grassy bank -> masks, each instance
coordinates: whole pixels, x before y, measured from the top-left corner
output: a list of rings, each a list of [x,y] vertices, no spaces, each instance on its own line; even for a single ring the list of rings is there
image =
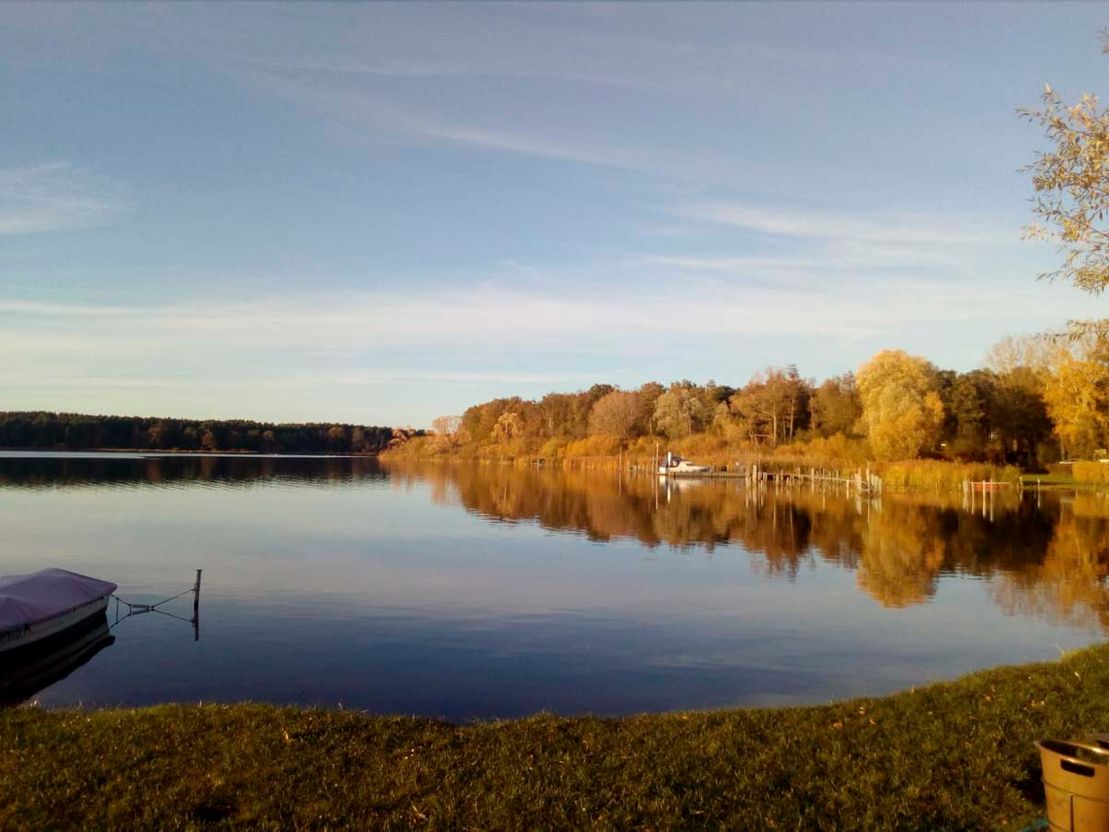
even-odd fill
[[[618,719],[540,717],[460,726],[436,721],[254,705],[165,706],[138,710],[50,711],[26,708],[0,713],[0,828],[197,828],[207,826],[278,829],[369,828],[487,829],[578,828],[892,829],[907,830],[1019,829],[1043,813],[1039,766],[1032,742],[1041,736],[1072,736],[1109,727],[1109,647],[1095,647],[1050,663],[997,669],[889,697],[805,708],[679,713]]]
[[[1051,465],[1047,474],[1026,474],[1021,478],[1026,487],[1060,487],[1102,490],[1109,488],[1109,463],[1093,461],[1076,461]]]

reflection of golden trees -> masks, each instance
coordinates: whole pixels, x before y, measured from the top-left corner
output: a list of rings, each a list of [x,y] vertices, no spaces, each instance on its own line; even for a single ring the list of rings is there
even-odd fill
[[[869,503],[839,494],[808,490],[751,492],[735,480],[658,482],[652,477],[620,477],[592,471],[489,465],[388,464],[394,481],[426,480],[436,502],[461,502],[469,511],[500,520],[532,520],[547,528],[581,532],[594,539],[633,538],[647,545],[700,546],[709,549],[720,543],[735,543],[760,556],[771,574],[794,574],[805,557],[817,556],[848,568],[857,568],[866,541],[886,533],[880,525],[868,531]],[[916,506],[906,503],[903,511],[938,515],[940,509],[931,504]]]
[[[1093,627],[1109,627],[1109,498],[1104,494],[1078,494],[1061,510],[1043,560],[1029,569],[1008,573],[993,588],[995,598],[1006,612],[1041,615],[1054,620]]]
[[[634,537],[652,546],[662,540],[654,528],[654,496],[650,481],[643,478],[621,481],[617,478],[583,471],[519,468],[491,465],[455,465],[386,463],[394,480],[422,479],[428,483],[436,502],[460,501],[468,511],[501,521],[534,521],[545,527],[557,530],[582,532],[594,539],[605,540],[617,537]]]
[[[996,598],[1004,610],[1109,626],[1109,495],[1080,495],[1061,508],[1057,500],[1044,496],[1041,502],[1013,494],[995,495],[991,512],[962,511],[958,503],[937,495],[893,495],[873,502],[835,492],[806,489],[753,491],[731,480],[660,482],[651,477],[621,477],[596,471],[433,464],[415,468],[390,466],[394,480],[426,480],[436,500],[461,503],[468,511],[499,520],[536,522],[546,528],[585,534],[595,541],[629,537],[649,546],[700,547],[709,550],[722,543],[736,544],[755,556],[753,563],[763,573],[793,578],[805,562],[815,559],[857,571],[858,586],[885,607],[901,607],[925,602],[934,595],[941,574],[959,573],[989,578]]]
[[[923,602],[935,593],[936,580],[945,560],[945,538],[939,526],[939,512],[925,512],[914,506],[887,501],[884,510],[872,513],[864,535],[860,566],[857,577],[860,586],[885,607],[900,607]]]
[[[814,544],[833,561],[855,562],[851,544],[844,550],[844,541],[858,541],[858,513],[853,504],[834,497],[825,500],[830,508],[826,513],[817,509],[823,495],[795,495],[792,499],[769,492],[754,497],[736,481],[691,482],[658,482],[652,477],[619,477],[591,471],[484,465],[388,464],[394,480],[425,479],[436,502],[460,501],[467,510],[496,520],[534,521],[546,528],[583,533],[592,539],[632,538],[652,547],[663,543],[676,547],[699,546],[710,550],[718,544],[734,542],[763,555],[772,573],[793,573]]]
[[[1076,493],[1070,507],[1075,517],[1084,520],[1098,521],[1102,522],[1109,521],[1109,493],[1102,492]]]
[[[428,490],[434,502],[455,505],[497,521],[533,522],[550,529],[583,534],[595,540],[632,539],[648,546],[699,547],[710,551],[719,544],[734,544],[752,554],[752,565],[763,574],[793,578],[804,564],[818,560],[857,572],[858,586],[886,607],[901,607],[926,601],[935,593],[940,574],[960,573],[988,578],[993,596],[1005,612],[1109,629],[1109,494],[1085,493],[1066,498],[998,493],[989,496],[990,508],[968,513],[942,495],[890,495],[877,502],[813,489],[749,490],[736,480],[658,482],[654,477],[621,477],[607,472],[489,465],[386,462],[384,472],[372,458],[124,457],[7,459],[0,477],[0,488],[77,488],[143,483],[165,488],[215,481],[227,487],[245,488],[256,482],[274,481],[315,486],[339,486],[385,480],[394,488]]]
[[[796,505],[811,518],[811,545],[825,560],[849,569],[857,569],[862,548],[862,539],[866,529],[867,519],[871,506],[858,500],[845,498],[838,495],[804,493],[795,497]]]

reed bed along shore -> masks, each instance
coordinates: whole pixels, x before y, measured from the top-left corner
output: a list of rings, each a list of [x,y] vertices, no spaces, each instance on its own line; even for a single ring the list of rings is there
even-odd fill
[[[1109,485],[1109,462],[1080,461],[1072,463],[1072,477],[1077,483],[1097,485]]]
[[[542,715],[524,719],[458,725],[434,720],[262,705],[168,705],[143,709],[47,710],[29,706],[0,712],[0,828],[169,829],[594,829],[1019,830],[1043,815],[1041,776],[1033,741],[1044,736],[1068,737],[1109,729],[1109,646],[1097,646],[1048,663],[1000,668],[898,694],[811,707],[673,713],[607,719]]]

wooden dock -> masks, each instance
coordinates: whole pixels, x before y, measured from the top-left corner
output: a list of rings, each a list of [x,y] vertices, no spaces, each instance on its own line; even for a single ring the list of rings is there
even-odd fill
[[[880,495],[882,491],[882,479],[868,469],[859,469],[852,475],[845,476],[842,472],[811,467],[807,469],[796,467],[792,469],[762,469],[757,464],[748,467],[745,476],[749,485],[765,487],[773,483],[775,487],[808,487],[813,490],[817,487],[843,488],[860,494],[864,493]]]
[[[852,475],[845,476],[842,472],[814,468],[764,468],[757,464],[748,465],[738,464],[731,468],[698,472],[675,472],[659,473],[659,477],[690,479],[724,479],[743,480],[749,487],[764,488],[772,486],[777,489],[807,487],[812,488],[841,488],[851,491],[879,496],[882,491],[882,479],[868,469],[859,469]]]
[[[995,494],[1002,493],[1014,488],[1019,494],[1023,494],[1023,488],[1021,483],[1014,484],[1009,482],[993,481],[979,481],[963,480],[963,509],[972,513],[981,512],[982,517],[988,517],[992,523],[994,519]],[[975,499],[980,492],[981,500]]]
[[[986,492],[999,490],[1014,487],[1014,483],[999,481],[976,481],[964,480],[963,485],[963,489],[964,493],[976,491]]]

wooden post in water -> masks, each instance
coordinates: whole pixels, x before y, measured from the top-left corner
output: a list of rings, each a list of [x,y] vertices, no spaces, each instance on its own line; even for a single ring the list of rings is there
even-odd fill
[[[197,568],[196,577],[196,581],[194,587],[194,598],[193,611],[194,641],[199,641],[199,599],[201,586],[202,570]]]

